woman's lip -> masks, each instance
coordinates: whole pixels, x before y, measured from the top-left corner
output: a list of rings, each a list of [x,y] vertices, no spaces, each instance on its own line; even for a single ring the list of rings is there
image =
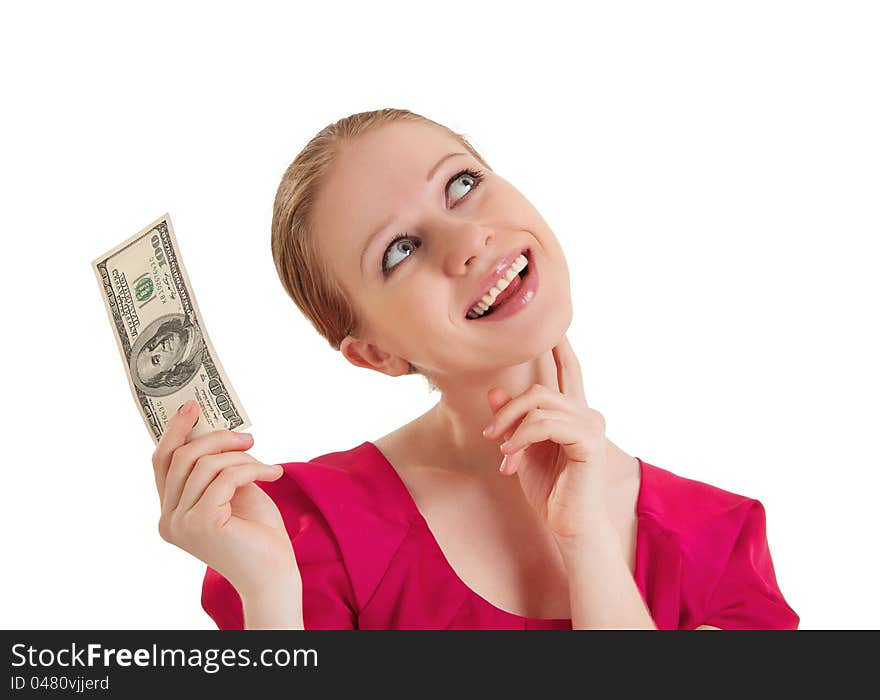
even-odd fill
[[[483,291],[473,298],[465,310],[463,315],[466,317],[468,313],[487,292],[498,280],[501,276],[520,255],[524,254],[531,263],[530,250],[527,246],[523,248],[513,251],[504,256],[496,262],[491,271],[484,276],[480,283]]]
[[[520,312],[523,308],[532,302],[539,288],[539,279],[537,270],[531,255],[526,253],[529,263],[526,269],[526,274],[516,292],[500,306],[487,315],[467,320],[489,322],[500,321]]]

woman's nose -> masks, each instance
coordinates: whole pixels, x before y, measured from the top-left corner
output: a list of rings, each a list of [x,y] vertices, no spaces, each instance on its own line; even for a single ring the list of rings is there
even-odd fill
[[[447,241],[443,262],[444,272],[451,276],[466,274],[474,262],[487,254],[494,236],[494,232],[486,226],[472,222],[457,221],[451,223],[447,221],[445,225],[446,229],[443,237]]]

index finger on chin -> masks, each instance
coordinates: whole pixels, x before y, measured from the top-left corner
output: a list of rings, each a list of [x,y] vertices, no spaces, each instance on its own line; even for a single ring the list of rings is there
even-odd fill
[[[566,334],[558,345],[554,347],[553,352],[557,367],[560,392],[572,396],[582,399],[586,403],[583,379],[579,363]]]

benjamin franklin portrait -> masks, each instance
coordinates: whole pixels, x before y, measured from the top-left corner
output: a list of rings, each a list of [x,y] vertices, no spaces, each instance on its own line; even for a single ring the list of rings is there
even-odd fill
[[[201,365],[205,347],[200,329],[193,323],[191,318],[179,313],[162,315],[150,323],[138,336],[132,348],[130,359],[131,376],[136,386],[149,396],[160,397],[173,393],[189,382]]]

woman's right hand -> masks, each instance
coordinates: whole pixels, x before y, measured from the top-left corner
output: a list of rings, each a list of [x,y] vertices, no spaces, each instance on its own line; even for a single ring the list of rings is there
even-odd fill
[[[152,458],[161,507],[159,532],[163,539],[192,554],[222,575],[235,587],[241,597],[253,597],[291,581],[302,584],[292,545],[279,510],[271,498],[254,481],[274,481],[283,474],[282,466],[262,464],[243,451],[253,446],[253,436],[226,430],[218,430],[186,442],[186,438],[200,414],[195,402],[189,400],[168,423]]]

